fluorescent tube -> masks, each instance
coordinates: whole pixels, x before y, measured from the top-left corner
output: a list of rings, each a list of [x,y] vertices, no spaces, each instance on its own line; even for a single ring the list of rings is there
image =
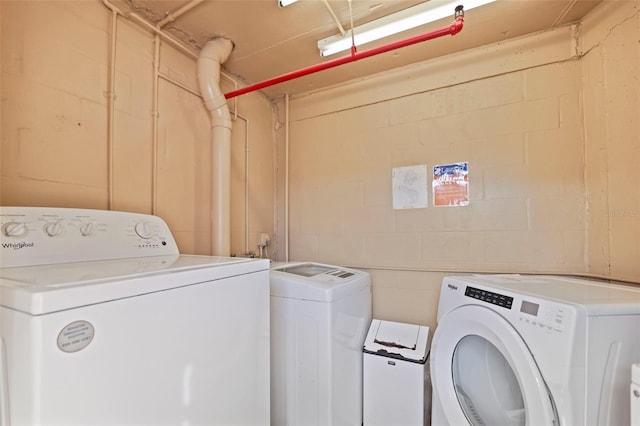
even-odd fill
[[[462,4],[465,11],[490,3],[496,0],[431,0],[420,4],[356,27],[353,29],[355,46],[359,46],[407,30],[448,17],[453,18],[455,7]],[[336,35],[317,41],[321,56],[327,56],[350,49],[352,45],[351,31],[344,35]]]

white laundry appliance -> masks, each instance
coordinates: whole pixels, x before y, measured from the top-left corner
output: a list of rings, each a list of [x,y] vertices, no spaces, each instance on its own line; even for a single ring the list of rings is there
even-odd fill
[[[637,363],[632,366],[632,376],[630,401],[631,405],[631,426],[640,426],[640,363]]]
[[[431,346],[432,412],[432,425],[499,425],[618,426],[629,425],[629,373],[632,363],[640,358],[640,289],[635,287],[556,276],[479,275],[473,276],[444,277],[438,309],[438,323]]]
[[[0,332],[0,425],[269,425],[269,264],[266,260],[180,255],[172,234],[163,220],[151,215],[97,210],[49,208],[1,207],[0,212]]]
[[[371,319],[371,279],[367,272],[331,265],[308,262],[291,262],[272,266],[271,275],[271,422],[272,426],[333,425],[347,425],[358,426],[362,425],[363,363],[363,346]]]

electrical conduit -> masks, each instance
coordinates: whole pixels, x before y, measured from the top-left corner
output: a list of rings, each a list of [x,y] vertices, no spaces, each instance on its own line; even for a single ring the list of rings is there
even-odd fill
[[[220,88],[220,74],[221,66],[229,56],[233,48],[231,41],[221,38],[208,41],[201,51],[197,62],[199,87],[206,107],[211,117],[212,139],[212,176],[211,241],[212,255],[225,256],[230,256],[230,168],[231,158],[230,151],[232,123],[228,106],[225,97]]]

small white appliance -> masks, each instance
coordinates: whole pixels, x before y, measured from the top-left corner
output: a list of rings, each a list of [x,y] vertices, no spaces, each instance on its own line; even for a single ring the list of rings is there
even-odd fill
[[[0,212],[0,367],[0,424],[5,425],[269,425],[269,265],[267,260],[181,255],[166,223],[157,216],[100,210],[20,207],[1,207]]]
[[[640,323],[640,290],[636,287],[558,276],[479,275],[444,277],[438,309],[438,325],[433,338],[430,356],[433,391],[432,424],[436,426],[461,425],[498,425],[621,426],[630,424],[629,389],[629,373],[632,363],[640,358],[640,342],[638,331]]]
[[[632,366],[632,374],[631,393],[630,397],[631,409],[631,426],[640,426],[640,363],[637,363]]]
[[[286,425],[362,425],[362,349],[371,319],[371,276],[366,272],[337,266],[305,262],[292,262],[272,266],[271,274],[271,424],[275,426]]]
[[[430,414],[430,387],[427,364],[429,339],[429,327],[374,319],[372,322],[364,344],[364,392],[363,396],[364,410],[363,426],[422,426],[426,424]]]

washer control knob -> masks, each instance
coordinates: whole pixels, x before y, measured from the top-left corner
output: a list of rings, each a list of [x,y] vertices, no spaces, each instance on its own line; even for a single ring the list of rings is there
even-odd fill
[[[28,228],[25,223],[19,222],[6,222],[2,227],[2,231],[5,236],[10,237],[18,238],[26,236],[28,233]]]
[[[146,222],[140,222],[135,225],[135,231],[137,235],[141,238],[145,239],[149,239],[152,237],[152,233],[151,226]]]
[[[83,223],[80,227],[80,231],[81,235],[86,237],[89,236],[93,235],[95,230],[93,223]]]
[[[63,232],[64,230],[62,225],[58,222],[49,222],[51,223],[47,223],[44,227],[44,230],[47,235],[51,237],[55,237],[60,236]]]

